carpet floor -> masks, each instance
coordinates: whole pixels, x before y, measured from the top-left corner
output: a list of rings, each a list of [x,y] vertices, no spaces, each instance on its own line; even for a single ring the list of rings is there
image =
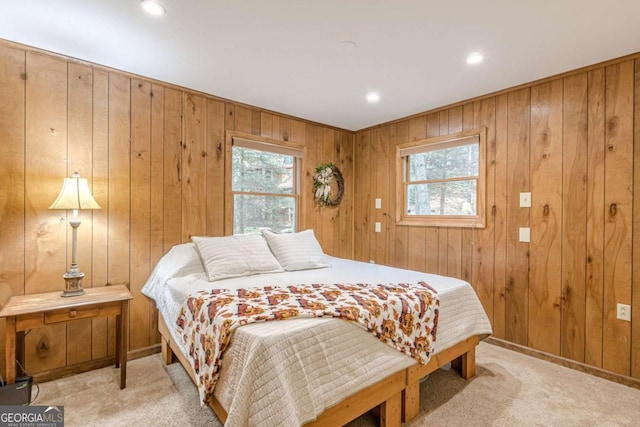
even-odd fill
[[[430,375],[421,385],[420,415],[406,426],[640,426],[640,390],[628,387],[492,345],[480,343],[477,352],[477,375],[468,383],[452,370],[442,369]],[[197,390],[179,362],[165,367],[161,361],[160,354],[128,362],[127,389],[119,390],[119,370],[112,367],[97,370],[41,384],[36,405],[64,405],[66,427],[81,426],[222,426],[211,409],[199,407]],[[349,427],[376,426],[378,421],[370,414],[366,414],[348,424]]]

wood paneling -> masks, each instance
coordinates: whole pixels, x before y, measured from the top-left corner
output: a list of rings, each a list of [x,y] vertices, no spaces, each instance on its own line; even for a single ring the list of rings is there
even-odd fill
[[[530,211],[531,230],[529,290],[528,346],[556,355],[560,354],[560,309],[562,269],[562,184],[563,180],[562,171],[563,162],[562,153],[563,83],[560,79],[551,82],[531,87],[531,162],[530,177],[532,197],[532,205]]]
[[[4,305],[12,295],[24,294],[25,272],[25,236],[24,232],[25,218],[25,95],[26,82],[25,63],[25,52],[0,45],[0,141],[0,219],[0,304]],[[4,337],[5,320],[0,321],[0,337]],[[4,366],[4,349],[0,355],[0,365]]]
[[[206,177],[206,101],[205,97],[188,94],[183,94],[184,118],[183,130],[182,175],[182,241],[189,241],[192,236],[201,236],[206,235],[206,200],[207,196]],[[236,115],[236,126],[239,124]]]
[[[131,125],[131,79],[111,71],[109,75],[108,102],[108,209],[107,233],[108,237],[107,270],[108,283],[114,285],[130,285],[130,275],[131,209],[131,155],[130,151]],[[107,355],[115,355],[116,339],[115,319],[111,317],[108,321],[107,338]]]
[[[588,121],[587,193],[586,212],[587,216],[586,233],[587,256],[585,320],[586,333],[585,338],[585,363],[598,367],[602,367],[603,318],[604,314],[603,304],[604,280],[604,228],[605,218],[604,193],[605,119],[605,75],[604,68],[588,72]]]
[[[93,76],[91,67],[75,64],[69,64],[67,76],[68,84],[68,125],[67,154],[67,176],[74,172],[79,172],[80,176],[87,178],[90,183],[92,179],[92,125]],[[67,324],[67,364],[75,364],[91,360],[91,345],[92,333],[92,325],[91,320],[86,320]],[[77,261],[84,271],[92,271],[92,253],[91,249],[92,227],[92,211],[79,211],[79,217],[85,225],[78,228],[78,237],[77,243],[79,247],[90,249],[77,252]],[[71,239],[67,239],[67,264],[71,263],[72,244]],[[92,286],[92,275],[87,273],[82,285],[87,288]]]
[[[528,345],[528,313],[529,303],[528,299],[529,283],[529,243],[519,242],[519,227],[530,227],[530,208],[519,208],[519,193],[530,191],[530,114],[531,110],[530,89],[526,88],[507,94],[507,179],[506,183],[507,203],[506,207],[507,223],[507,242],[505,300],[505,338],[514,343]]]
[[[225,160],[225,152],[224,147],[225,141],[224,118],[224,103],[220,101],[209,99],[207,107],[207,161],[206,165],[207,171],[207,189],[215,189],[218,183],[224,182]],[[217,191],[207,192],[207,235],[212,236],[220,236],[224,235],[224,195]]]
[[[135,325],[144,325],[149,319],[150,305],[148,299],[144,298],[140,291],[151,271],[150,261],[151,255],[151,178],[151,84],[134,78],[131,82],[131,140],[130,149],[131,163],[130,167],[131,179],[131,203],[130,210],[131,238],[130,242],[131,260],[137,266],[130,271],[130,291],[134,298],[130,304],[130,315],[131,323]],[[143,348],[150,345],[150,332],[149,328],[136,327],[129,330],[131,348]]]
[[[100,210],[80,213],[78,260],[86,287],[127,284],[134,296],[130,310],[130,350],[146,349],[159,342],[154,304],[139,292],[159,258],[175,245],[187,241],[192,234],[222,235],[224,231],[224,180],[226,132],[232,129],[304,146],[306,170],[313,171],[318,162],[333,162],[340,167],[346,182],[344,201],[336,208],[318,208],[313,200],[311,172],[301,177],[301,224],[313,228],[326,253],[351,258],[353,247],[353,133],[284,116],[243,105],[94,66],[0,43],[0,161],[0,304],[4,304],[12,295],[59,290],[65,285],[62,276],[70,263],[71,234],[66,212],[47,209],[59,191],[62,178],[76,171],[87,177]],[[27,369],[32,373],[59,369],[60,373],[79,363],[90,364],[115,353],[115,318],[109,318],[41,328],[28,334],[26,348]],[[4,340],[0,340],[0,369],[4,370]],[[0,332],[4,334],[4,321],[0,322]]]
[[[585,341],[585,305],[587,246],[587,219],[585,206],[587,206],[587,152],[588,148],[587,135],[588,131],[587,98],[588,78],[586,73],[564,78],[563,129],[563,169],[562,266],[562,300],[561,337],[561,356],[584,363]]]
[[[375,136],[375,146],[376,160],[375,167],[376,171],[375,182],[375,198],[379,198],[381,203],[381,209],[375,209],[375,222],[380,223],[381,232],[375,234],[376,239],[374,256],[381,255],[381,259],[375,262],[388,264],[388,230],[387,228],[388,222],[383,214],[389,212],[389,206],[390,194],[394,192],[389,190],[389,180],[391,175],[389,167],[391,157],[395,157],[395,149],[392,155],[389,151],[389,127],[376,130]]]
[[[24,294],[57,290],[64,285],[62,275],[68,266],[66,254],[67,217],[64,211],[52,211],[47,209],[51,202],[51,194],[55,198],[61,187],[61,178],[67,175],[67,62],[44,55],[28,52],[26,60],[26,73],[25,152],[25,273]],[[26,363],[37,371],[54,369],[66,365],[66,325],[36,329],[25,337]],[[41,156],[46,151],[50,156]]]
[[[149,272],[153,269],[164,253],[164,228],[163,224],[164,216],[164,93],[164,87],[154,83],[151,87],[151,123],[150,162],[150,232],[149,241],[150,247]],[[158,328],[158,312],[154,303],[149,300],[149,346],[161,339]]]
[[[632,335],[631,342],[632,346],[631,361],[631,377],[640,378],[640,320],[640,280],[640,59],[636,59],[634,63],[634,81],[635,85],[634,114],[634,158],[633,213],[633,259],[632,318],[633,322],[632,327]]]
[[[182,192],[183,165],[182,158],[182,117],[183,113],[182,100],[182,94],[177,90],[166,88],[164,92],[164,104],[165,108],[164,123],[164,138],[163,142],[164,150],[163,186],[164,190],[163,196],[164,202],[163,237],[163,252],[167,252],[172,246],[182,242],[182,205],[183,201]]]
[[[92,211],[92,282],[93,286],[102,286],[108,282],[108,268],[106,260],[108,256],[108,218],[109,206],[108,202],[109,144],[109,77],[106,71],[93,69],[93,103],[92,166],[93,178],[92,195],[102,209]],[[109,320],[105,318],[92,320],[91,354],[93,360],[107,357],[108,353]]]
[[[451,228],[390,226],[394,256],[388,258],[391,265],[462,277],[470,281],[492,322],[495,336],[513,343],[624,375],[640,377],[640,252],[640,185],[634,184],[640,181],[640,112],[640,73],[634,60],[626,59],[517,88],[356,132],[356,182],[379,182],[379,171],[366,169],[381,152],[372,135],[395,135],[389,140],[396,144],[426,137],[449,134],[462,129],[485,127],[487,131],[487,224],[484,229],[470,230]],[[366,253],[377,262],[386,258],[371,226],[362,227],[377,212],[356,190],[354,225],[358,233],[354,241],[356,254]],[[632,304],[632,323],[616,319],[616,303]],[[520,208],[519,193],[531,191],[532,208]],[[531,227],[531,243],[519,242],[519,227]],[[377,189],[375,197],[390,198],[392,190],[386,195]]]
[[[370,245],[370,241],[373,229],[370,223],[371,211],[372,211],[370,190],[371,182],[371,153],[370,132],[366,132],[356,136],[356,157],[358,160],[354,164],[354,193],[356,197],[354,201],[354,215],[362,215],[355,223],[354,241],[361,241],[355,245],[354,254],[354,258],[359,261],[369,262]]]
[[[496,128],[495,124],[496,118],[496,99],[489,99],[474,103],[478,107],[474,110],[473,123],[465,125],[465,129],[478,129],[483,128],[487,129],[486,152],[487,156],[486,173],[486,204],[488,212],[485,228],[481,229],[465,229],[462,233],[469,233],[471,241],[463,243],[463,249],[472,251],[467,262],[471,271],[470,277],[462,277],[472,283],[489,318],[494,318],[494,301],[495,287],[494,264],[496,217],[493,211],[496,201]],[[465,123],[467,115],[465,112]]]
[[[630,375],[630,357],[631,323],[617,319],[616,303],[631,304],[632,218],[633,168],[633,61],[622,63],[606,67],[605,100],[605,209],[604,244],[604,289],[603,368],[624,375]]]
[[[354,210],[353,171],[353,165],[354,138],[353,134],[346,132],[339,132],[336,137],[339,141],[340,153],[340,168],[343,173],[351,177],[350,181],[345,183],[345,191],[341,208],[339,212],[339,238],[335,241],[333,250],[338,256],[346,258],[352,258],[353,254],[353,214]],[[309,212],[306,209],[302,212]]]
[[[493,272],[495,279],[493,299],[494,314],[492,323],[494,336],[504,339],[506,334],[507,257],[507,237],[508,233],[507,208],[509,198],[507,192],[508,168],[507,170],[508,158],[507,142],[508,138],[508,96],[504,94],[496,97],[495,103],[496,107],[495,130],[496,139],[495,172],[495,200],[493,206],[487,204],[494,219],[495,227],[495,235],[494,239],[495,253],[493,263]]]

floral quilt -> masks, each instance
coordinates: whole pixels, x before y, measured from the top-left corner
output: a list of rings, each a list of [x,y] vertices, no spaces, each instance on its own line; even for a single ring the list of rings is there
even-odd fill
[[[338,317],[357,322],[384,342],[424,364],[428,362],[435,343],[439,301],[436,291],[423,281],[416,284],[306,284],[291,286],[236,289],[219,289],[198,292],[190,296],[183,305],[176,323],[183,346],[188,349],[187,357],[191,363],[198,381],[198,386],[203,404],[210,403],[218,376],[224,352],[229,344],[233,330],[239,326],[263,321],[302,317]]]

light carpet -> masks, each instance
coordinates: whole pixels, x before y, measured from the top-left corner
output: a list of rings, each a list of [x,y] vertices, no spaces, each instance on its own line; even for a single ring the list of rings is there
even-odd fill
[[[480,343],[476,353],[477,373],[471,381],[466,381],[452,370],[442,369],[430,375],[421,385],[420,415],[406,426],[640,426],[640,390],[615,383],[492,345]],[[37,405],[64,405],[66,426],[127,426],[136,425],[159,426],[222,426],[211,409],[199,407],[197,390],[179,362],[165,367],[158,354],[128,362],[127,389],[119,390],[119,370],[112,367],[97,370],[41,384]],[[377,422],[373,415],[367,414],[347,424],[351,427],[376,426]]]

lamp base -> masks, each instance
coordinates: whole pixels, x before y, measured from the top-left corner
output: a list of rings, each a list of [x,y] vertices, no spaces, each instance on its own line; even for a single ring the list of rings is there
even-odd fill
[[[82,282],[85,275],[81,272],[77,271],[68,271],[64,275],[65,284],[65,288],[62,295],[64,297],[69,297],[82,295],[85,293],[83,289]]]

